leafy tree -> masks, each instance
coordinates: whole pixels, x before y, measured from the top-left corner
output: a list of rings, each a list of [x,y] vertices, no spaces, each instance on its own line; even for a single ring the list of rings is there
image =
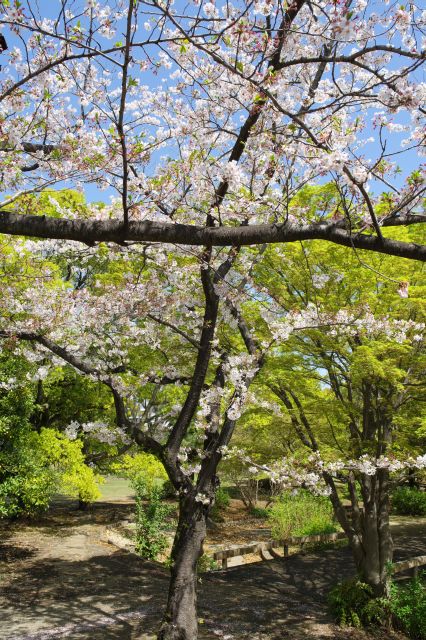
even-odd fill
[[[283,340],[278,330],[274,337],[274,346],[256,383],[261,394],[255,397],[251,416],[256,408],[262,417],[254,431],[254,438],[265,430],[265,418],[278,401],[288,420],[283,422],[282,441],[289,441],[287,457],[296,457],[309,468],[309,454],[318,454],[333,467],[333,461],[345,460],[338,474],[316,467],[328,488],[337,519],[348,536],[360,576],[380,596],[388,587],[388,566],[392,559],[392,543],[389,524],[391,473],[400,469],[397,459],[424,453],[418,427],[424,419],[425,383],[424,376],[426,365],[423,334],[425,314],[424,297],[424,272],[411,263],[378,257],[367,260],[369,269],[360,267],[366,256],[330,249],[324,242],[307,247],[302,245],[283,252],[278,246],[267,250],[264,260],[257,267],[253,285],[267,296],[268,312],[256,300],[246,312],[246,317],[264,329],[257,334],[263,341],[274,325],[265,321],[273,313],[300,321],[300,310],[309,308],[312,315],[309,324],[302,319],[300,330]],[[349,514],[344,509],[339,484],[342,480],[346,483],[351,506]],[[409,298],[401,297],[399,279],[409,283]],[[240,431],[240,442],[244,443],[249,432]],[[271,429],[275,429],[275,418],[270,418]],[[271,391],[276,402],[271,402]]]
[[[47,509],[55,493],[60,492],[83,499],[88,503],[92,502],[100,496],[98,485],[100,479],[91,468],[86,465],[81,441],[72,442],[64,435],[53,429],[42,428],[36,431],[31,424],[31,419],[34,409],[33,385],[28,383],[25,374],[30,372],[24,361],[6,352],[0,359],[0,517],[13,518],[24,515],[34,515]]]

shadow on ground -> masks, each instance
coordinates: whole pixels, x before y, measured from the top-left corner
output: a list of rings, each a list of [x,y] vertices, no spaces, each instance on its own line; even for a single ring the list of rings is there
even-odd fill
[[[115,640],[152,638],[160,620],[167,593],[168,572],[157,564],[141,560],[127,553],[90,539],[86,544],[90,557],[83,559],[68,557],[49,557],[47,548],[43,557],[32,556],[25,545],[21,557],[10,536],[4,547],[6,560],[14,549],[18,554],[13,563],[2,564],[3,583],[0,598],[1,621],[0,640],[42,640],[65,637],[72,640]],[[199,590],[201,627],[201,638],[244,638],[255,640],[315,639],[361,637],[348,632],[344,635],[332,625],[327,613],[326,594],[337,581],[353,574],[354,569],[349,548],[325,549],[319,554],[297,554],[287,559],[255,563],[201,576]],[[425,553],[424,529],[401,520],[394,529],[396,541],[396,559]],[[61,544],[61,535],[71,535],[72,527],[65,530],[58,528],[56,544]],[[49,544],[49,537],[43,530],[46,525],[42,524],[38,534],[46,536],[42,545]],[[83,534],[74,532],[76,550]],[[85,523],[86,516],[82,514],[80,522]],[[93,525],[93,518],[86,521]]]

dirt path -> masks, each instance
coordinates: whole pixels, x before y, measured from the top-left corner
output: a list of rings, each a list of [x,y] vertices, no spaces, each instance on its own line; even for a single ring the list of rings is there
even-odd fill
[[[53,638],[108,640],[147,640],[152,638],[158,625],[165,600],[168,580],[167,571],[157,564],[144,561],[102,542],[105,526],[128,517],[131,505],[121,504],[106,508],[100,505],[87,514],[57,510],[36,525],[7,527],[1,531],[0,582],[0,640],[46,640]],[[325,604],[326,594],[336,580],[353,573],[352,561],[347,549],[324,550],[320,555],[294,555],[286,561],[273,561],[253,564],[201,576],[200,592],[201,638],[206,639],[295,640],[367,638],[364,634],[336,629],[328,617]],[[394,528],[397,558],[425,553],[426,519],[415,523],[401,519]]]

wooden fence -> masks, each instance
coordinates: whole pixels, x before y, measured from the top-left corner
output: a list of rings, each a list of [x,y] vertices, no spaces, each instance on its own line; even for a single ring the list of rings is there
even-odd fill
[[[278,548],[283,548],[284,557],[289,557],[289,546],[300,546],[302,549],[305,544],[323,542],[331,542],[346,538],[343,532],[336,533],[296,537],[290,537],[284,540],[278,541],[257,542],[244,545],[235,545],[228,548],[217,551],[212,554],[213,560],[221,563],[222,569],[226,569],[228,565],[228,559],[239,556],[250,555],[259,555],[262,559],[266,559],[265,553],[269,552],[273,557],[281,557],[273,551]]]
[[[264,560],[268,559],[265,553],[269,553],[276,558],[283,558],[273,550],[283,547],[284,557],[289,557],[289,546],[300,546],[302,549],[305,544],[321,542],[331,542],[347,538],[343,532],[336,533],[298,537],[293,537],[280,541],[272,541],[252,543],[242,546],[235,545],[226,549],[214,552],[212,555],[213,560],[221,563],[222,569],[227,569],[229,558],[247,555],[258,555]],[[426,566],[426,555],[392,563],[392,574],[396,574],[411,570],[413,576],[417,576],[419,567]],[[134,552],[134,543],[130,539],[111,529],[106,529],[103,539],[107,542],[127,551]]]
[[[397,574],[405,571],[412,570],[413,577],[417,577],[419,569],[419,567],[426,565],[426,555],[422,555],[424,556],[419,556],[409,559],[393,563],[392,568],[392,574]]]
[[[228,565],[228,559],[239,556],[250,555],[258,555],[264,560],[268,559],[265,553],[269,553],[276,558],[282,558],[274,550],[278,548],[283,548],[284,558],[289,557],[289,546],[300,546],[302,549],[305,544],[314,543],[331,542],[347,538],[343,532],[336,533],[297,537],[290,537],[284,540],[253,543],[241,546],[236,545],[214,552],[212,556],[213,560],[221,563],[222,569],[227,569]],[[392,570],[393,575],[412,570],[411,571],[414,577],[418,576],[419,567],[426,566],[426,555],[424,555],[393,563]]]

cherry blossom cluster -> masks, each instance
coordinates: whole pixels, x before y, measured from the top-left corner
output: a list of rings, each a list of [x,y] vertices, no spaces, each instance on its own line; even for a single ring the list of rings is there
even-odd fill
[[[111,210],[122,211],[124,195],[131,219],[203,224],[220,183],[227,183],[227,196],[213,215],[220,224],[285,222],[290,214],[282,199],[283,185],[290,199],[304,184],[328,177],[353,194],[346,204],[347,212],[356,219],[361,209],[369,217],[367,202],[358,187],[374,182],[376,194],[393,180],[404,147],[398,128],[402,126],[411,145],[420,148],[424,140],[421,105],[425,103],[425,84],[418,80],[417,67],[422,57],[424,14],[413,2],[408,10],[360,0],[351,4],[325,2],[302,5],[280,47],[280,60],[269,66],[278,44],[276,28],[268,35],[266,18],[278,23],[282,5],[272,0],[264,0],[250,4],[211,2],[191,8],[183,18],[175,5],[136,3],[127,36],[131,53],[125,60],[126,44],[122,39],[127,19],[127,2],[81,1],[72,3],[51,2],[51,16],[38,15],[31,3],[3,3],[0,24],[6,36],[12,31],[11,47],[3,53],[0,118],[0,162],[4,191],[20,189],[20,195],[52,187],[64,180],[78,188],[90,183],[113,194],[110,206],[90,210],[90,216],[108,218]],[[250,114],[260,116],[245,144],[243,157],[236,159],[226,157],[240,127]],[[377,135],[365,135],[365,121],[381,122]]]
[[[245,464],[251,474],[266,476],[274,483],[278,484],[283,490],[288,489],[305,488],[319,495],[330,495],[330,489],[325,483],[324,474],[337,478],[341,477],[346,472],[353,472],[368,476],[374,476],[381,470],[386,470],[393,473],[406,469],[413,469],[422,470],[426,469],[426,454],[421,454],[417,456],[407,456],[401,459],[389,456],[374,457],[366,454],[357,459],[325,461],[319,452],[310,455],[306,461],[292,458],[285,458],[270,465],[256,463],[243,449],[235,447],[222,447],[222,455],[227,459],[237,459]]]
[[[66,427],[64,433],[70,440],[74,440],[83,435],[89,435],[97,441],[111,445],[119,443],[128,443],[129,441],[128,437],[124,431],[117,426],[113,427],[106,423],[99,421],[83,423],[80,423],[74,420]]]

